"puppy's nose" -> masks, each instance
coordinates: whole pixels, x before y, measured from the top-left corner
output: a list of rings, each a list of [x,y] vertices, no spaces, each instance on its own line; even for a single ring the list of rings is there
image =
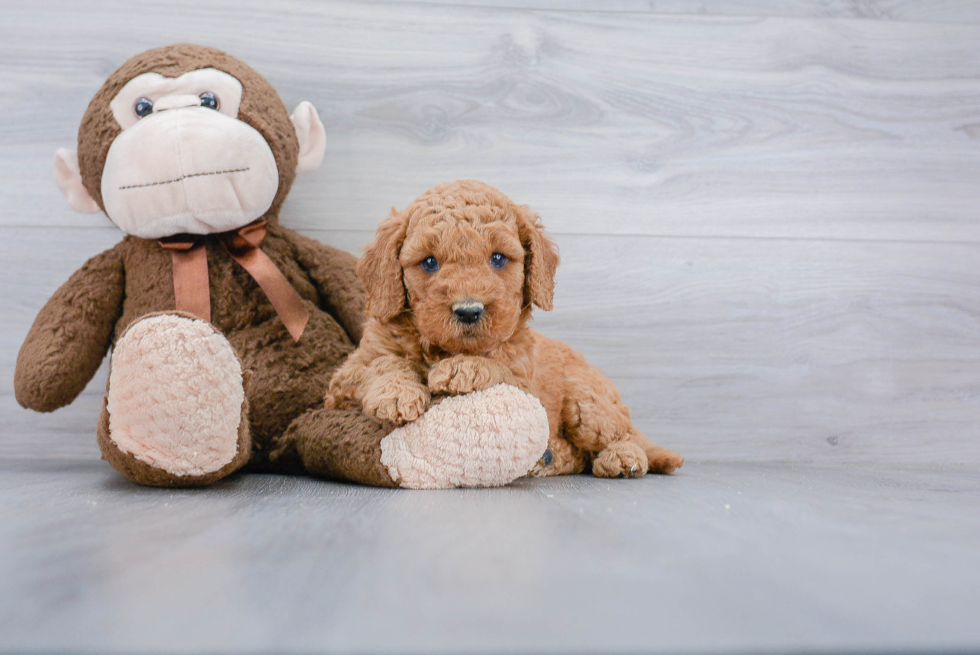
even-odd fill
[[[472,300],[466,300],[461,302],[453,303],[452,308],[453,312],[459,322],[466,324],[474,324],[479,321],[484,312],[484,303]]]

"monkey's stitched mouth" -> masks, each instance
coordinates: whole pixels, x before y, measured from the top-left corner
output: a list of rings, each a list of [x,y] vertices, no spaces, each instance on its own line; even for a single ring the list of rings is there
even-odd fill
[[[175,183],[191,178],[197,177],[219,175],[243,172],[249,171],[249,167],[208,172],[197,173],[185,175],[169,180],[150,183],[138,184],[123,186],[119,187],[119,190],[125,190],[150,187]]]

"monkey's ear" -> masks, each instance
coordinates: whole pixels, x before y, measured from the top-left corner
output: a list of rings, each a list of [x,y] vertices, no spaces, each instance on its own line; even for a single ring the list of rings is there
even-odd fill
[[[324,127],[314,106],[309,101],[303,101],[296,108],[290,118],[294,126],[300,147],[296,173],[313,171],[318,169],[324,156],[326,144],[326,136]]]
[[[54,160],[55,170],[55,179],[58,186],[67,199],[71,207],[77,211],[85,213],[94,213],[100,211],[100,207],[90,195],[84,186],[80,173],[76,151],[61,148],[56,151]]]

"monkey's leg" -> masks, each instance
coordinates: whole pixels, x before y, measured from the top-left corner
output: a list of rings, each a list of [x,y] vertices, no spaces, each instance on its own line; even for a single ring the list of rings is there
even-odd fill
[[[231,344],[207,322],[184,314],[163,313],[148,315],[131,324],[117,342],[112,352],[108,385],[98,429],[98,440],[104,458],[126,477],[140,484],[171,487],[203,486],[222,478],[244,465],[250,457],[251,449],[242,366]]]
[[[562,410],[562,422],[567,436],[575,446],[594,455],[591,472],[598,477],[640,477],[647,473],[669,473],[683,465],[683,459],[676,453],[653,443],[635,427],[617,389],[600,371],[586,362],[579,354],[575,353],[566,365],[566,394]]]
[[[310,410],[293,420],[283,435],[275,440],[269,459],[277,468],[287,471],[299,470],[324,477],[383,487],[397,486],[381,462],[381,441],[394,429],[391,424],[381,422],[357,409],[338,409],[319,407]]]
[[[448,398],[433,406],[419,419],[396,429],[365,415],[358,409],[315,409],[294,420],[270,458],[287,469],[290,459],[297,458],[306,472],[379,486],[425,489],[463,487],[484,487],[505,485],[526,474],[546,449],[549,433],[547,414],[537,399],[511,385],[499,385],[486,390]]]

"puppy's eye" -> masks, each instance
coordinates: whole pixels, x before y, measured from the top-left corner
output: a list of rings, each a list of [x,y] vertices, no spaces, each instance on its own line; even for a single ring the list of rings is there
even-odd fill
[[[200,105],[204,107],[216,110],[219,108],[219,101],[217,97],[214,93],[210,92],[205,92],[200,95]]]
[[[498,268],[502,268],[508,261],[507,257],[501,253],[493,253],[490,259],[490,263],[493,267]]]
[[[153,109],[153,104],[150,99],[143,97],[138,100],[134,105],[134,112],[140,119],[152,113]]]
[[[434,272],[438,270],[440,266],[438,262],[434,256],[430,256],[421,261],[420,265],[425,271],[430,272]]]

